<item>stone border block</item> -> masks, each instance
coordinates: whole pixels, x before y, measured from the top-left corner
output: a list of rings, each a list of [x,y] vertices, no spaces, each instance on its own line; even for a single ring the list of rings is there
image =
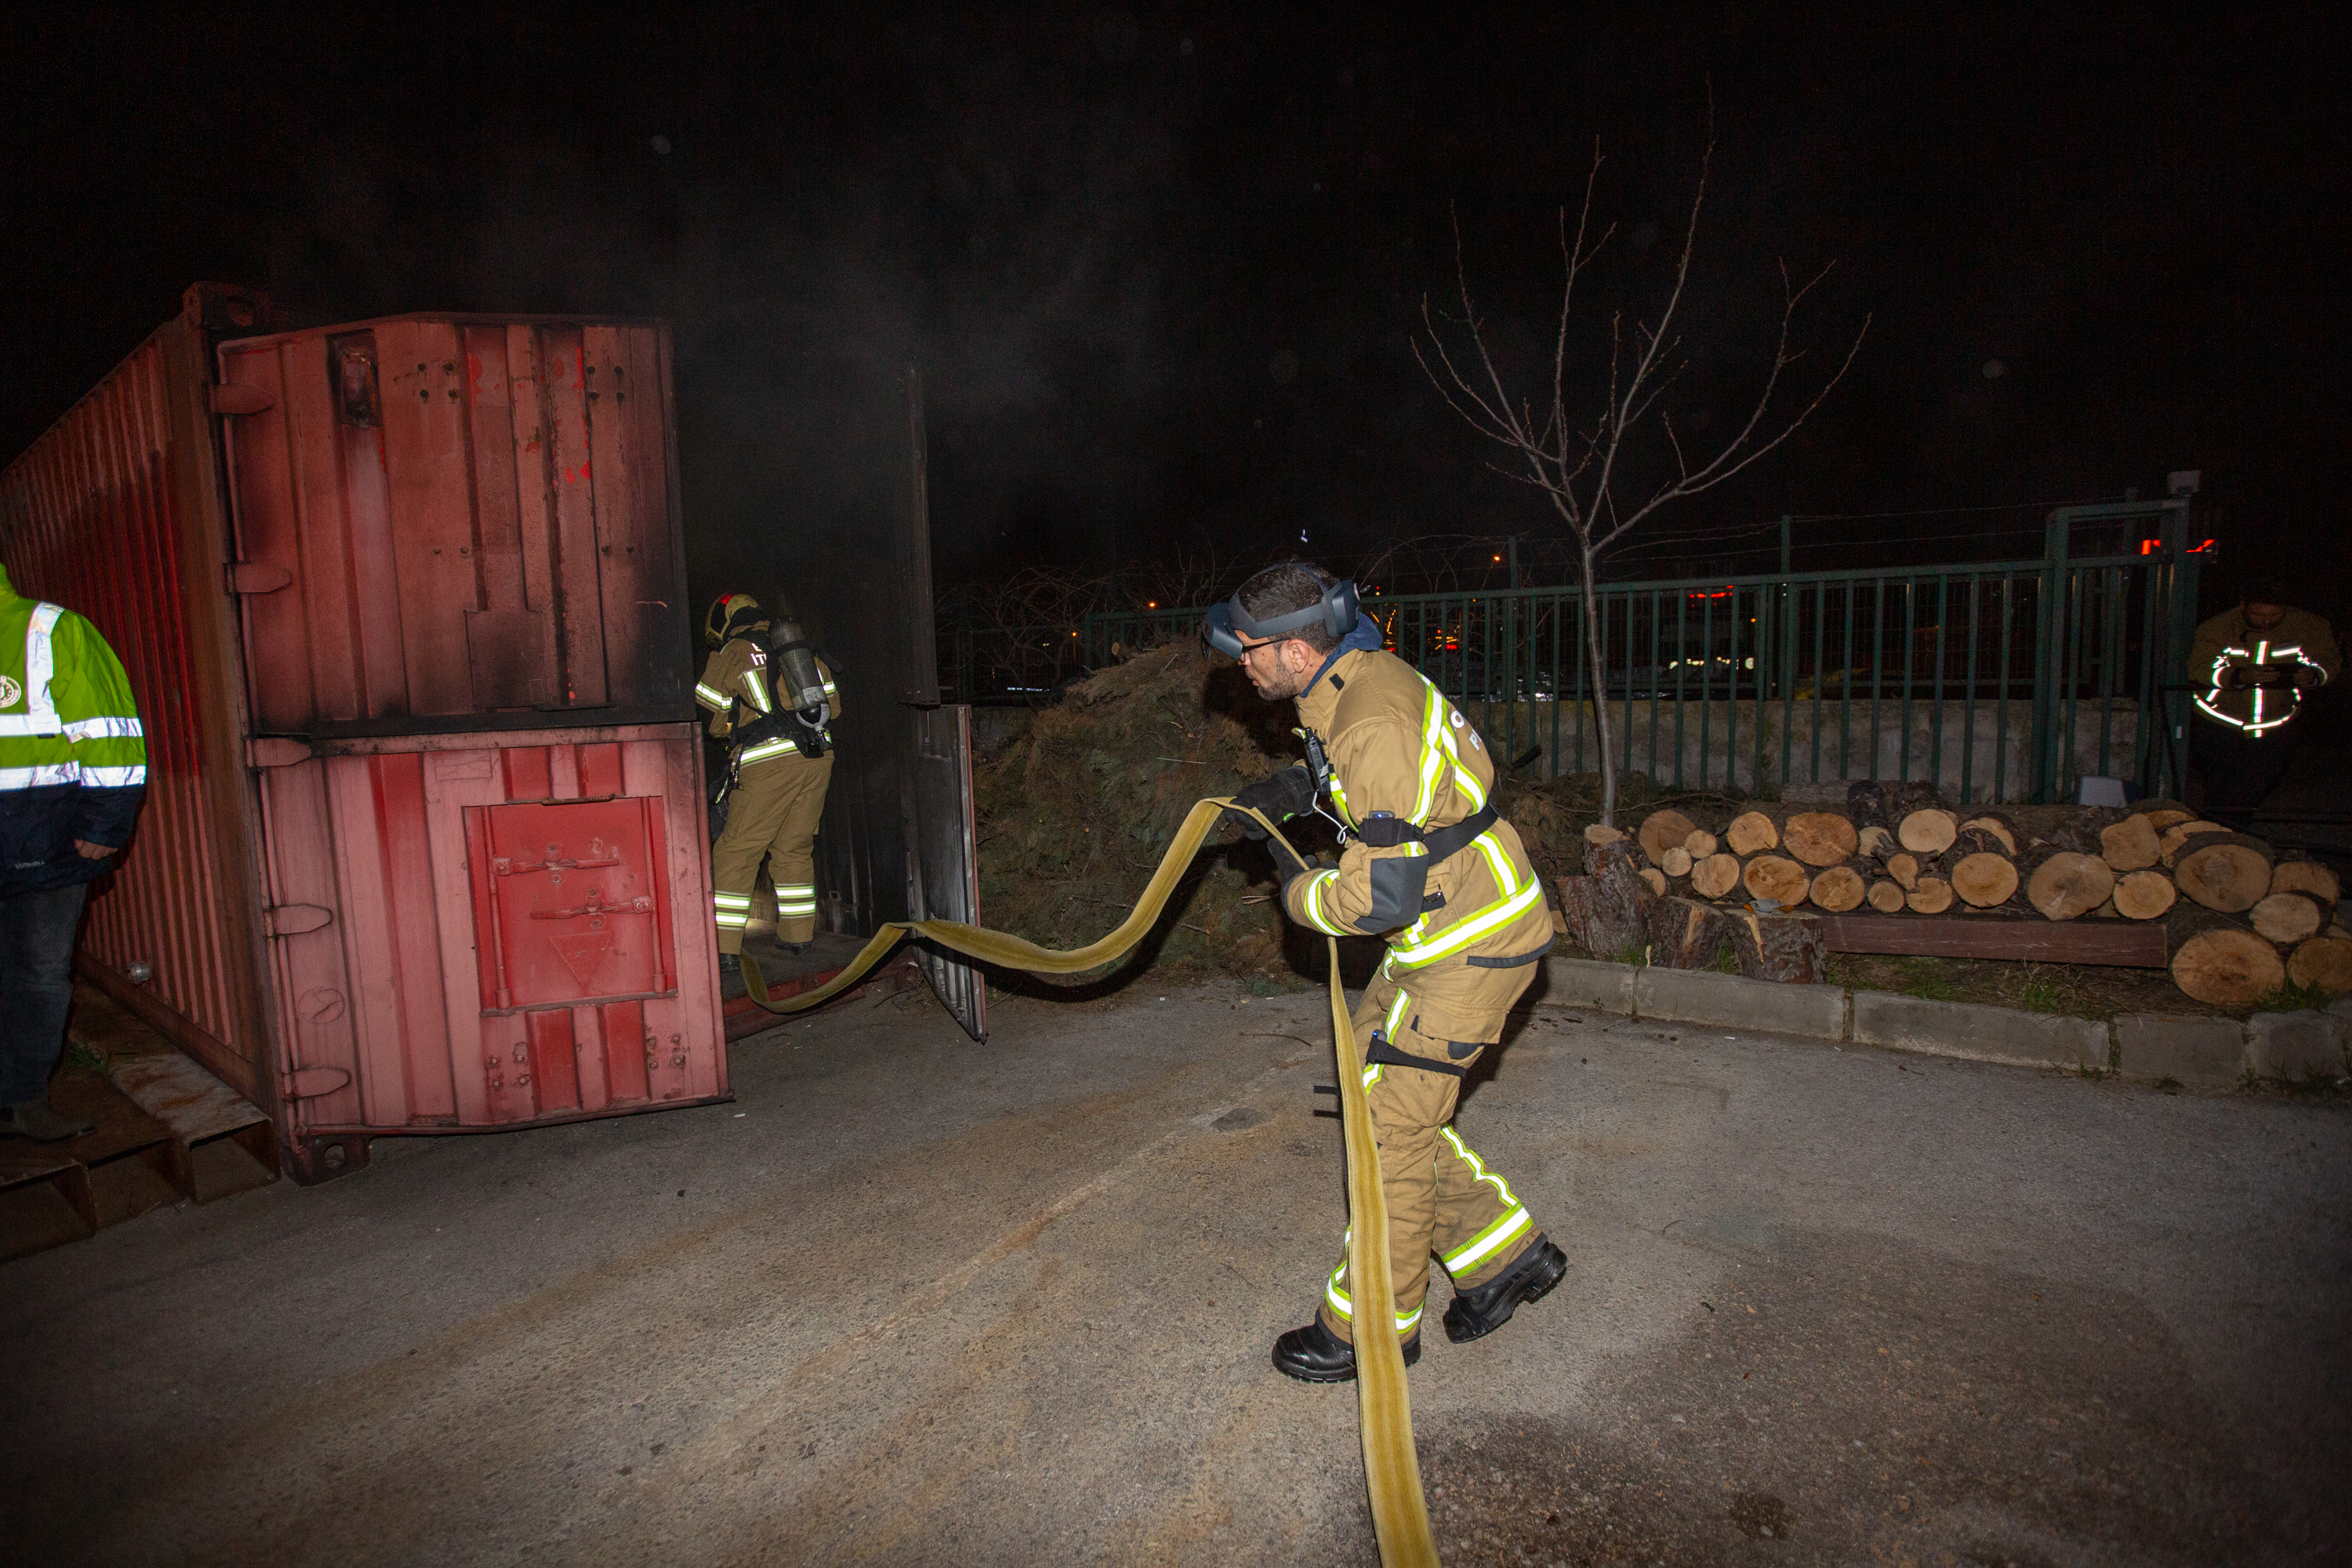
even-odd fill
[[[2246,1061],[2256,1075],[2263,1079],[2304,1082],[2317,1079],[2333,1079],[2346,1075],[2346,1052],[2338,1029],[2338,1019],[2320,1012],[2307,1010],[2279,1013],[2259,1013],[2250,1020],[2246,1032]]]
[[[2187,1086],[2230,1087],[2239,1083],[2246,1063],[2245,1027],[2231,1018],[2137,1014],[2117,1016],[2114,1025],[2123,1074],[2137,1079],[2173,1079]]]
[[[1641,1018],[1712,1025],[1837,1040],[1847,1037],[1848,995],[1843,988],[1821,984],[1780,984],[1712,972],[1643,967],[1633,972],[1636,1016]]]
[[[1949,1057],[2029,1065],[2105,1069],[2109,1060],[2109,1027],[2103,1022],[2034,1014],[2001,1006],[1927,1000],[1902,994],[1864,991],[1853,994],[1852,1038],[1857,1043]]]
[[[1577,1007],[1629,1016],[1634,1012],[1635,970],[1630,965],[1552,955],[1543,960],[1542,991],[1531,1001],[1534,1006]]]

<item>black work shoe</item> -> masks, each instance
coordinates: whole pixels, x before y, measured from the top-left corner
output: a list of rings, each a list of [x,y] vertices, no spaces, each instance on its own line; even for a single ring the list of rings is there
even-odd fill
[[[1293,1378],[1312,1383],[1339,1383],[1355,1380],[1357,1373],[1353,1347],[1332,1334],[1318,1318],[1303,1327],[1280,1335],[1272,1352],[1275,1369]],[[1417,1331],[1401,1346],[1404,1365],[1412,1366],[1421,1357],[1421,1339]]]
[[[1564,1276],[1568,1262],[1562,1251],[1539,1233],[1534,1242],[1501,1275],[1476,1289],[1456,1290],[1443,1317],[1443,1326],[1450,1342],[1464,1343],[1486,1335],[1508,1321],[1518,1305],[1533,1302],[1550,1291]]]
[[[96,1131],[95,1124],[56,1111],[45,1099],[8,1107],[0,1111],[0,1138],[21,1137],[42,1142],[59,1142],[85,1136]]]
[[[805,955],[813,947],[813,942],[780,942],[778,945],[786,954],[795,957]]]

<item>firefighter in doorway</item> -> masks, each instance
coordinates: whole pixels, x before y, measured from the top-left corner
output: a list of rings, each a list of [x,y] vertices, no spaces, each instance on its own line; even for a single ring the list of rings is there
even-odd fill
[[[2273,792],[2287,772],[2296,737],[2296,721],[2306,695],[2333,679],[2341,668],[2341,656],[2329,623],[2319,614],[2286,606],[2279,584],[2267,578],[2246,583],[2240,605],[2197,626],[2186,678],[2195,689],[2190,754],[2203,778],[2202,810],[2212,814],[2255,810]]]
[[[816,892],[813,847],[834,763],[830,726],[842,710],[832,670],[816,654],[788,612],[772,621],[751,595],[732,593],[714,603],[706,620],[706,639],[713,649],[694,695],[710,713],[709,733],[730,742],[731,778],[725,825],[712,851],[714,918],[722,970],[736,969],[763,859],[777,889],[777,939],[790,953],[803,952],[815,934]]]
[[[1345,1382],[1356,1376],[1353,1340],[1359,1330],[1394,1330],[1409,1365],[1419,1358],[1421,1318],[1433,1254],[1454,1284],[1442,1325],[1454,1343],[1483,1337],[1559,1283],[1568,1265],[1502,1176],[1488,1167],[1450,1124],[1465,1074],[1500,1037],[1507,1012],[1530,983],[1554,933],[1540,881],[1514,828],[1488,804],[1496,767],[1464,716],[1408,663],[1383,649],[1380,628],[1358,609],[1355,586],[1308,564],[1269,567],[1210,612],[1205,636],[1240,663],[1262,699],[1295,700],[1309,759],[1236,795],[1275,820],[1316,810],[1323,794],[1344,833],[1339,866],[1317,868],[1276,853],[1285,910],[1293,920],[1328,935],[1382,934],[1389,952],[1353,1013],[1388,1216],[1394,1301],[1357,1300],[1344,1259],[1328,1279],[1315,1321],[1277,1339],[1272,1360],[1284,1374],[1309,1382]]]

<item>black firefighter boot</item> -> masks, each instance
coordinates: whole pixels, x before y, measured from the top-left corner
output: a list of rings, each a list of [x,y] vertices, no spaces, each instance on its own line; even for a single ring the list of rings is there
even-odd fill
[[[1536,1301],[1554,1288],[1565,1274],[1567,1263],[1564,1254],[1541,1233],[1505,1271],[1478,1288],[1456,1290],[1443,1317],[1443,1326],[1450,1342],[1463,1343],[1486,1335],[1508,1321],[1518,1305]]]
[[[0,1138],[25,1138],[42,1142],[67,1142],[94,1132],[95,1123],[55,1110],[45,1098],[0,1109]]]
[[[1276,1341],[1272,1360],[1276,1370],[1293,1378],[1312,1383],[1339,1383],[1355,1380],[1357,1373],[1353,1347],[1328,1331],[1318,1317],[1304,1327],[1283,1333]],[[1416,1364],[1421,1356],[1421,1339],[1417,1331],[1401,1345],[1404,1365]]]

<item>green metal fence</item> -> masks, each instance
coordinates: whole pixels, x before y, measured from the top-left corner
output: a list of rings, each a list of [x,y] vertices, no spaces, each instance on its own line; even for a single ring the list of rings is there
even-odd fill
[[[1849,778],[1934,779],[1958,801],[2053,800],[2070,795],[2081,774],[2125,775],[2151,794],[2178,795],[2186,698],[2176,690],[2193,627],[2200,555],[2187,534],[2188,502],[2178,500],[2060,509],[2049,516],[2041,559],[1603,584],[1595,595],[1604,673],[1594,681],[1580,595],[1572,586],[1381,596],[1366,601],[1391,647],[1469,711],[1496,752],[1550,776],[1598,768],[1597,707],[1605,706],[1620,766],[1678,788],[1756,790]],[[1040,631],[1044,654],[1075,643],[1084,666],[1100,668],[1113,651],[1195,635],[1200,610],[1090,616],[1076,638]]]

